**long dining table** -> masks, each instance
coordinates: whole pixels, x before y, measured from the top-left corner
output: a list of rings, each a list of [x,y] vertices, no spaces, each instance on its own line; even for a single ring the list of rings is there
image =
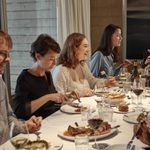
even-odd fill
[[[44,139],[49,142],[53,145],[55,142],[55,145],[61,145],[63,150],[75,150],[75,144],[73,141],[67,140],[57,135],[62,131],[65,131],[69,125],[71,125],[78,121],[79,125],[81,121],[81,114],[79,113],[69,114],[71,113],[65,113],[60,110],[49,116],[43,120],[41,129],[40,130],[41,134],[40,135],[41,139]],[[113,126],[117,125],[121,125],[120,126],[114,134],[107,136],[103,138],[97,139],[97,143],[107,143],[108,145],[121,144],[127,144],[130,140],[133,135],[133,126],[134,124],[123,120],[123,118],[124,114],[114,112],[113,115],[113,120],[109,123]],[[7,141],[7,142],[0,146],[0,150],[12,150],[15,148],[11,145],[10,141]],[[81,98],[82,101],[85,101],[94,106],[96,106],[95,96],[91,96],[93,97],[89,97]],[[150,107],[150,97],[144,97],[143,100],[143,107],[146,107],[147,111]],[[133,144],[134,144],[141,149],[141,147],[145,147],[146,145],[141,142],[137,139],[135,137]],[[96,141],[90,141],[89,143],[90,147]],[[32,136],[36,136],[33,134],[29,135]],[[57,149],[57,146],[54,148],[51,149]]]

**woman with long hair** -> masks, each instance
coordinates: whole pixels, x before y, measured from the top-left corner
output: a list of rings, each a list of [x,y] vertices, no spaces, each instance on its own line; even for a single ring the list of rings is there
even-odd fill
[[[120,68],[121,68],[123,64],[121,63],[120,56],[119,48],[121,44],[122,38],[121,33],[121,29],[119,26],[112,24],[108,24],[110,25],[106,26],[102,35],[101,41],[98,46],[96,50],[92,55],[91,58],[90,67],[91,71],[95,77],[103,77],[107,78],[109,76],[116,76],[119,74]]]
[[[64,44],[63,50],[60,53],[60,55],[58,59],[58,63],[53,72],[53,77],[55,86],[58,92],[69,92],[73,90],[75,90],[79,92],[80,96],[89,96],[93,95],[93,89],[96,84],[99,87],[103,87],[114,83],[114,78],[108,79],[109,80],[99,79],[95,78],[90,71],[86,63],[86,60],[89,54],[90,50],[88,42],[84,34],[78,33],[71,33],[67,38]]]

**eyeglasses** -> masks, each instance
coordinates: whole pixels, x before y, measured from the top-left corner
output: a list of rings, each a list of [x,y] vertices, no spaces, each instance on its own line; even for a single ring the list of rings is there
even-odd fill
[[[8,53],[5,51],[0,51],[0,55],[3,59],[4,61],[8,56],[9,58],[9,53]]]

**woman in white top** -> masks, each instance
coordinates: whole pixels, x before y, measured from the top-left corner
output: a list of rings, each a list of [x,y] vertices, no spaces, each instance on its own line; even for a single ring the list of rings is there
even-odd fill
[[[87,58],[90,50],[88,42],[84,34],[78,33],[71,33],[67,38],[64,44],[63,50],[62,50],[58,59],[58,64],[55,68],[53,72],[53,77],[55,86],[57,90],[57,91],[66,93],[71,91],[74,90],[78,91],[80,94],[80,96],[89,96],[93,95],[93,89],[96,84],[98,88],[99,87],[102,87],[114,84],[115,80],[114,78],[106,79],[108,80],[95,78],[91,73],[85,61],[86,61]]]

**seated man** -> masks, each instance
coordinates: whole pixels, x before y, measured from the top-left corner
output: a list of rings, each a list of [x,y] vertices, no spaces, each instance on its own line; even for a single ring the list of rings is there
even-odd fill
[[[7,62],[9,62],[10,57],[9,56],[10,50],[12,47],[12,41],[10,36],[6,33],[2,31],[0,31],[0,145],[7,141],[9,138],[9,130],[12,122],[16,123],[15,124],[14,129],[14,135],[21,133],[19,132],[21,131],[26,132],[25,124],[27,125],[29,132],[34,132],[40,129],[41,123],[42,118],[33,116],[28,120],[24,122],[19,120],[13,115],[9,102],[9,100],[6,86],[2,78],[2,74],[4,73],[4,69]]]

